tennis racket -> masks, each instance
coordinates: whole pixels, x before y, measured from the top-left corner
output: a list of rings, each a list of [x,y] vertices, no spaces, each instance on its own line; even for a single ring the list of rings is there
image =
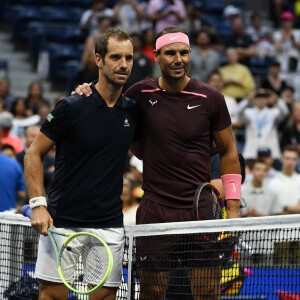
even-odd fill
[[[213,184],[206,182],[200,184],[197,189],[195,193],[193,207],[193,214],[194,220],[200,221],[201,220],[226,219],[227,215],[224,202],[217,188]],[[244,242],[242,240],[240,236],[236,234],[221,233],[217,237],[213,234],[203,234],[202,237],[205,241],[215,240],[222,241],[222,245],[224,249],[228,247],[228,251],[232,252],[231,249],[234,244],[237,244],[239,249],[240,249],[248,256],[252,256],[252,251],[250,247]]]
[[[48,235],[52,243],[55,252],[58,272],[61,279],[66,286],[75,293],[87,295],[95,292],[103,286],[109,277],[111,273],[113,265],[113,255],[108,245],[99,237],[93,234],[85,232],[71,233],[64,233],[48,227]],[[29,205],[26,205],[22,207],[21,213],[30,219],[32,211]],[[67,237],[62,246],[59,248],[54,236],[58,235]]]

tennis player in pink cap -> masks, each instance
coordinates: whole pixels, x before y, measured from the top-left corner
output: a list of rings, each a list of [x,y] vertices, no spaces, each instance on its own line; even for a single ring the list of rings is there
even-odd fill
[[[161,77],[138,82],[127,90],[125,95],[137,101],[140,111],[140,140],[141,150],[140,154],[143,160],[143,185],[144,195],[137,212],[137,224],[193,221],[192,211],[194,194],[200,182],[209,182],[211,173],[210,162],[212,143],[215,142],[220,151],[222,178],[227,204],[227,212],[228,218],[240,218],[240,193],[241,179],[238,155],[232,132],[231,121],[223,95],[216,89],[194,78],[189,78],[187,74],[189,66],[191,49],[188,36],[178,27],[167,27],[158,35],[154,52],[155,59],[161,69]],[[168,280],[168,271],[175,267],[179,259],[183,262],[182,267],[188,270],[191,286],[191,291],[194,299],[220,299],[220,285],[222,258],[222,254],[215,249],[202,249],[197,240],[191,247],[188,258],[184,259],[177,257],[173,260],[170,256],[179,251],[180,239],[166,241],[164,236],[160,240],[142,239],[137,242],[137,251],[136,258],[139,266],[140,292],[140,299],[164,299]],[[76,93],[90,95],[89,85],[85,84],[76,89]]]

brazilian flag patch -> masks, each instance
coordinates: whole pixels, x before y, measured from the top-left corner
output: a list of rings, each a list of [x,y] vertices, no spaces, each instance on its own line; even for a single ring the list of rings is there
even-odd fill
[[[47,119],[50,123],[51,121],[54,117],[50,112],[47,117]]]

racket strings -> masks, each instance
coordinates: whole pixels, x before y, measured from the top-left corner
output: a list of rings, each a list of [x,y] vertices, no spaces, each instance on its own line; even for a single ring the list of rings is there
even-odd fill
[[[198,196],[198,220],[207,220],[218,219],[222,219],[221,210],[216,196],[214,192],[208,187],[204,187],[201,191]]]
[[[86,291],[90,290],[101,282],[105,275],[109,265],[109,255],[104,245],[95,237],[87,235],[80,235],[70,240],[63,250],[61,257],[61,269],[64,277],[70,286],[81,291]]]

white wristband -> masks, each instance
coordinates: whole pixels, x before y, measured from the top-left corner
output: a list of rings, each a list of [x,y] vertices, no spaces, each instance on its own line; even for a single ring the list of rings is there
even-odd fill
[[[32,209],[40,206],[44,206],[47,207],[47,202],[45,197],[42,196],[31,198],[29,202],[31,210]]]

